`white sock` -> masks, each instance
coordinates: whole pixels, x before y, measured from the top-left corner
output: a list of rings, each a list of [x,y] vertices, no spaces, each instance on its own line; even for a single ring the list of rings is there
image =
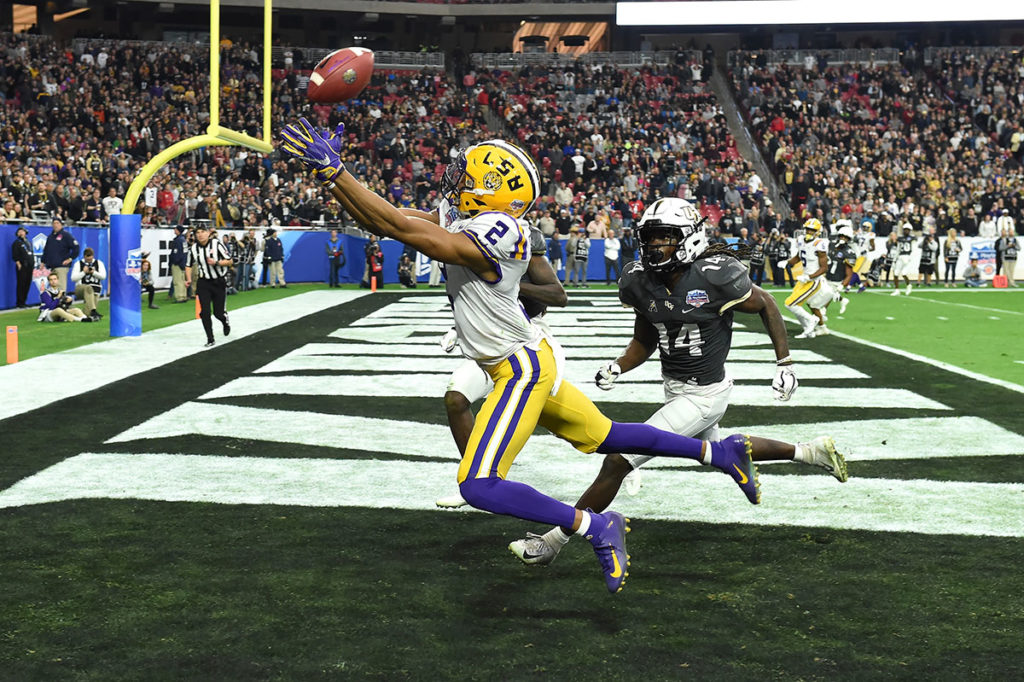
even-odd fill
[[[811,464],[813,460],[810,449],[804,443],[799,443],[795,445],[795,453],[793,459],[793,461]]]
[[[570,540],[571,536],[566,534],[561,528],[556,526],[543,535],[544,540],[551,546],[563,546]]]
[[[591,512],[583,511],[580,526],[575,532],[575,534],[585,537],[588,531],[591,524]]]

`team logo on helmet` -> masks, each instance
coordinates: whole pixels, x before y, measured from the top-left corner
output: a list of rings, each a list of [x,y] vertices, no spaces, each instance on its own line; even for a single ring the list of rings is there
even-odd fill
[[[494,171],[490,171],[485,174],[483,178],[483,185],[487,190],[496,191],[500,189],[502,185],[502,179],[498,172]]]
[[[657,200],[646,210],[640,220],[638,230],[638,239],[641,258],[645,267],[655,271],[672,269],[687,263],[691,263],[710,246],[706,231],[703,226],[704,220],[694,206],[685,200],[671,197]],[[665,245],[665,240],[675,245],[675,251],[666,258],[661,250]]]

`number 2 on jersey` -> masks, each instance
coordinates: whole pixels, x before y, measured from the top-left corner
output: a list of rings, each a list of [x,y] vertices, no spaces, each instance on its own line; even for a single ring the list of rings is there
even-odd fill
[[[496,225],[489,230],[485,235],[485,239],[493,246],[497,244],[498,240],[508,232],[509,226],[500,220],[496,221]]]

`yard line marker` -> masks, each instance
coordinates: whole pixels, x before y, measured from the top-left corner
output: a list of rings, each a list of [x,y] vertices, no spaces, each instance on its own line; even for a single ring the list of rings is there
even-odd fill
[[[0,493],[0,508],[76,499],[133,499],[232,504],[386,508],[433,510],[435,497],[455,487],[455,462],[437,463],[297,458],[278,459],[167,454],[83,453],[43,470]],[[758,507],[743,503],[732,479],[711,473],[682,471],[645,471],[640,495],[617,499],[617,510],[643,518],[725,524],[780,525],[934,534],[1024,537],[1024,517],[1019,513],[1024,484],[854,478],[842,485],[829,476],[795,476],[762,474],[763,502]],[[592,455],[587,462],[568,464],[559,460],[525,457],[516,463],[515,478],[563,499],[576,499],[582,481],[591,480],[602,459]]]

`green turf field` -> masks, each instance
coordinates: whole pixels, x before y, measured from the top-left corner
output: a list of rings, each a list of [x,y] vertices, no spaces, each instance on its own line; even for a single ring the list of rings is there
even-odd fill
[[[231,679],[666,679],[1013,679],[1024,664],[1024,579],[1018,565],[1024,552],[1024,413],[1021,392],[873,346],[878,343],[1010,382],[1024,383],[1020,365],[992,348],[1020,348],[1019,293],[934,291],[902,297],[856,294],[843,319],[831,319],[832,337],[791,341],[802,383],[791,404],[772,403],[768,381],[774,369],[757,319],[739,317],[730,367],[736,383],[723,427],[797,440],[830,431],[850,455],[850,483],[840,484],[819,470],[789,463],[762,465],[763,505],[751,507],[725,476],[672,462],[651,462],[639,494],[615,502],[633,518],[631,575],[622,594],[608,595],[587,543],[575,541],[546,569],[523,567],[505,548],[532,525],[474,512],[434,510],[434,497],[453,491],[456,461],[439,398],[454,363],[435,343],[449,323],[437,291],[375,294],[324,309],[123,379],[60,404],[0,420],[5,448],[0,463],[0,615],[0,680]],[[610,294],[570,289],[570,306],[551,318],[569,357],[568,373],[616,420],[643,420],[660,405],[661,389],[653,366],[601,395],[590,384],[594,366],[628,339],[631,319]],[[512,476],[571,502],[589,482],[600,462],[539,431],[513,466]],[[248,294],[228,299],[234,311]],[[72,325],[39,325],[60,333]]]

